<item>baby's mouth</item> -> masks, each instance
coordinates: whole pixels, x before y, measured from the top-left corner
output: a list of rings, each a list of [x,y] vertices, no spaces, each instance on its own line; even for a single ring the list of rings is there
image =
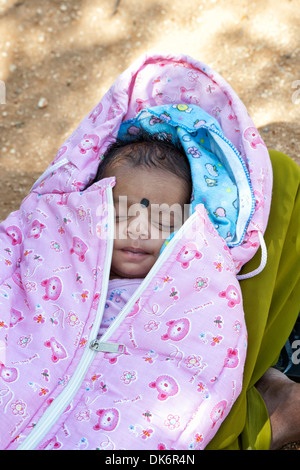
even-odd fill
[[[129,247],[125,247],[120,250],[129,256],[136,257],[138,257],[145,256],[149,254],[149,252],[147,252],[144,250],[140,248]]]

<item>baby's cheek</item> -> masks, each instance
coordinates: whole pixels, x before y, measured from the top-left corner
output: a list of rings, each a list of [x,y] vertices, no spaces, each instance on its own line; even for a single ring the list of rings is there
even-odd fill
[[[161,249],[165,241],[165,239],[158,239],[157,241],[156,239],[154,250],[154,254],[155,252],[154,256],[155,260],[154,263],[157,260],[161,251]]]
[[[151,227],[150,233],[152,241],[153,240],[158,240],[161,244],[169,237],[170,233],[170,231],[164,231],[159,229],[156,225],[152,224],[151,223],[150,229]]]

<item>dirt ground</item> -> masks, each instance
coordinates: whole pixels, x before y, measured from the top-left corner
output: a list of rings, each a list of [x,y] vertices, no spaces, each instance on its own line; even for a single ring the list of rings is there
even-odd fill
[[[0,0],[0,99],[0,165],[0,220],[17,208],[33,183],[53,159],[59,147],[100,99],[121,72],[143,53],[150,50],[184,52],[210,65],[226,79],[240,96],[269,148],[284,151],[300,164],[299,146],[300,140],[300,0],[249,1],[245,0],[119,0]]]
[[[262,1],[230,0],[118,0],[0,0],[0,221],[17,208],[35,181],[53,159],[60,146],[101,98],[120,73],[146,51],[185,53],[210,65],[228,81],[242,99],[268,147],[282,151],[300,164],[299,146],[300,140],[300,0],[266,0]]]

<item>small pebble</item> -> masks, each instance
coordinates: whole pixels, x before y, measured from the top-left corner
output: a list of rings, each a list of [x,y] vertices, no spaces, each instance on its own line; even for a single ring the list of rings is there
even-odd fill
[[[38,107],[40,108],[44,108],[48,106],[48,101],[45,97],[41,97],[38,103]]]

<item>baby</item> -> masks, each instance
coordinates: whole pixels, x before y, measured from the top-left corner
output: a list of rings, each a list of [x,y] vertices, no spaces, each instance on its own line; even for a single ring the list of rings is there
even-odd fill
[[[186,218],[188,205],[190,201],[192,184],[190,167],[184,151],[167,142],[144,137],[141,141],[130,143],[117,143],[109,147],[100,166],[96,177],[96,181],[103,178],[116,176],[116,184],[113,191],[115,211],[115,235],[110,278],[144,278],[148,273],[158,257],[163,243],[172,233],[179,229]]]
[[[116,177],[116,184],[113,190],[115,213],[115,232],[109,284],[106,306],[100,330],[100,335],[104,332],[127,302],[143,279],[148,273],[158,258],[163,244],[173,232],[177,231],[188,216],[192,185],[190,166],[183,149],[177,147],[167,141],[160,141],[144,135],[141,140],[131,143],[119,141],[108,148],[100,165],[94,182],[107,177]]]

